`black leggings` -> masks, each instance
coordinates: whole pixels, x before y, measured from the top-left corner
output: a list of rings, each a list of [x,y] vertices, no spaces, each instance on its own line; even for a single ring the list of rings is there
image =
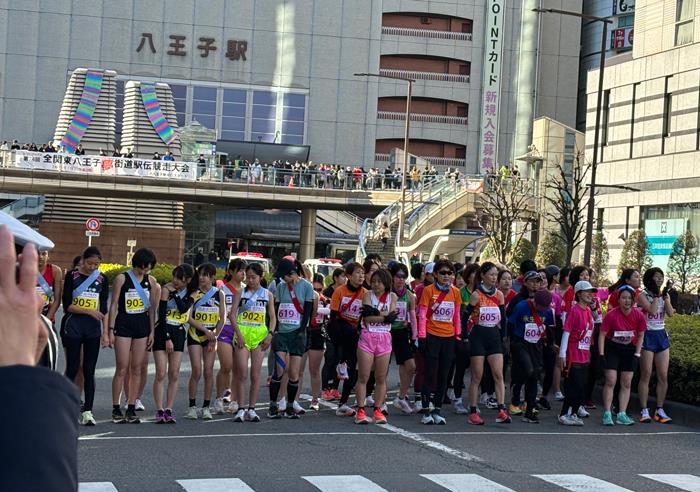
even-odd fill
[[[590,354],[590,360],[588,376],[584,396],[584,402],[591,401],[594,388],[597,382],[601,377],[603,373],[602,369],[603,361],[599,355],[599,351],[597,347],[597,343],[600,325],[595,325],[593,337],[591,337]],[[619,387],[619,381],[618,383],[618,389]],[[618,394],[616,390],[615,394]]]
[[[544,374],[542,386],[542,395],[546,397],[552,387],[554,379],[554,370],[558,356],[558,352],[555,351],[553,347],[549,346],[544,348],[543,355],[543,370]]]
[[[584,395],[589,368],[587,364],[573,364],[570,368],[564,383],[564,391],[565,397],[560,415],[566,415],[571,408],[572,414],[576,414],[580,406],[584,404]]]
[[[338,388],[338,381],[336,375],[336,367],[338,363],[337,353],[334,345],[330,340],[326,340],[326,349],[324,355],[324,364],[322,370],[322,379],[323,389],[325,390]]]
[[[344,321],[339,320],[333,324],[330,330],[330,335],[335,348],[338,362],[346,362],[349,378],[343,382],[342,396],[340,401],[340,405],[346,404],[349,399],[350,394],[357,380],[357,347],[359,339],[358,331],[352,326]]]
[[[442,406],[444,396],[447,388],[449,372],[455,356],[455,338],[451,336],[447,337],[438,337],[427,333],[425,352],[425,370],[426,378],[435,373],[436,379],[435,389],[432,402],[436,410],[439,410]],[[422,394],[422,399],[423,407],[427,408],[430,395],[430,389],[424,383]]]
[[[537,386],[540,375],[542,363],[542,345],[529,343],[521,339],[514,339],[511,343],[511,355],[512,359],[511,376],[514,391],[511,396],[511,403],[516,406],[520,404],[520,389],[524,384],[525,390],[525,401],[527,404],[528,413],[531,413],[535,407],[535,403],[537,395]]]
[[[87,338],[85,339],[64,337],[62,341],[64,346],[66,361],[66,376],[69,380],[74,381],[78,373],[80,365],[80,358],[81,346],[83,349],[83,369],[85,398],[83,411],[92,411],[95,391],[95,370],[100,348],[100,337]]]
[[[461,398],[464,385],[464,379],[466,371],[470,364],[470,356],[467,342],[465,341],[459,340],[455,342],[455,355],[454,372],[453,387],[455,398]]]

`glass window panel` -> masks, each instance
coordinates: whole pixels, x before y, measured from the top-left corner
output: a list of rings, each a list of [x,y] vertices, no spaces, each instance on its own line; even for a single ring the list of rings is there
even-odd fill
[[[301,94],[287,93],[284,96],[284,107],[290,107],[305,108],[305,95]]]
[[[247,92],[244,90],[224,89],[224,93],[223,100],[225,102],[234,102],[246,104]]]
[[[253,104],[260,104],[274,106],[276,105],[277,97],[276,93],[265,91],[253,91]]]
[[[232,116],[245,117],[246,111],[246,105],[238,103],[223,103],[222,114],[225,116]]]
[[[257,141],[271,143],[273,142],[275,137],[274,134],[266,133],[253,133],[252,136],[252,141],[255,142],[259,142]]]
[[[282,143],[286,144],[301,145],[303,144],[303,138],[302,136],[292,135],[284,135],[283,133],[282,139]]]
[[[283,111],[283,120],[294,121],[304,121],[304,116],[305,112],[304,108],[289,108],[285,107]]]
[[[274,133],[275,129],[275,120],[261,119],[252,119],[252,131],[262,133]]]
[[[202,125],[209,129],[215,129],[215,116],[211,115],[197,114],[192,114],[192,118],[197,121]]]
[[[178,98],[185,99],[187,95],[187,86],[183,85],[171,85],[171,90],[174,98]]]
[[[193,98],[197,100],[216,101],[217,95],[217,88],[213,87],[208,87],[194,86]]]
[[[177,116],[178,126],[181,127],[185,126],[185,113],[177,113]]]
[[[216,115],[216,102],[205,101],[201,101],[195,100],[193,102],[193,106],[192,113]]]
[[[235,140],[240,141],[244,140],[244,132],[230,131],[222,131],[221,134],[221,138],[225,140]]]
[[[304,122],[293,122],[283,121],[282,126],[282,130],[283,134],[304,135]]]
[[[182,113],[186,112],[186,100],[182,99],[174,99],[174,103],[176,111],[178,112],[182,112]]]
[[[223,117],[222,120],[221,128],[225,130],[230,130],[245,131],[245,118],[229,117]]]
[[[253,105],[252,110],[252,118],[275,119],[276,117],[276,108],[273,106]]]

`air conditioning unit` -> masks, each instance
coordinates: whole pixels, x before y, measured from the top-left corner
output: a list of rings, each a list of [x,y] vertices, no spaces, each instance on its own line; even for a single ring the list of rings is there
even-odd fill
[[[421,20],[420,18],[421,24],[431,24],[432,22],[431,18],[427,16],[421,16]]]

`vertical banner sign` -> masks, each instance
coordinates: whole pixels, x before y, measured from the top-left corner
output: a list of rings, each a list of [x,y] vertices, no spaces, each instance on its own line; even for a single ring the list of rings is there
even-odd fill
[[[644,227],[649,245],[649,252],[652,258],[653,266],[658,267],[665,271],[667,270],[668,262],[675,240],[685,232],[687,225],[687,218],[680,219],[647,219],[644,223]]]
[[[501,92],[501,73],[503,53],[504,21],[506,0],[487,0],[486,4],[485,31],[485,44],[483,64],[483,73],[479,144],[479,172],[485,172],[497,166],[498,122]]]

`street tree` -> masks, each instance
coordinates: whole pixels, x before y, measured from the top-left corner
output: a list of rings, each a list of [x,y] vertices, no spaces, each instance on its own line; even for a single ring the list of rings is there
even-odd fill
[[[651,267],[652,263],[650,254],[649,245],[646,234],[643,229],[639,229],[632,232],[627,239],[622,250],[621,256],[617,271],[619,276],[625,268],[633,268],[642,273],[647,269]]]
[[[597,286],[608,286],[610,283],[608,277],[608,272],[609,252],[606,238],[602,231],[599,231],[594,234],[592,241],[592,246],[591,267],[597,276]]]
[[[533,260],[536,255],[536,250],[531,241],[526,238],[520,238],[518,242],[514,246],[511,251],[510,256],[506,265],[511,272],[518,272],[521,263],[526,260]]]
[[[530,180],[515,178],[503,178],[495,176],[487,182],[486,190],[478,196],[477,207],[481,210],[477,214],[477,219],[487,241],[486,249],[499,263],[506,265],[510,263],[513,249],[530,229],[533,221],[534,190]]]
[[[700,254],[698,240],[689,229],[688,229],[674,241],[668,264],[668,270],[669,276],[679,281],[681,293],[686,293],[691,284],[691,280],[700,273]]]
[[[558,158],[553,163],[554,167],[553,172],[545,177],[544,194],[545,203],[544,214],[546,220],[560,226],[552,229],[552,233],[562,241],[564,248],[564,265],[570,265],[574,250],[585,240],[586,215],[588,204],[590,199],[587,186],[588,177],[591,167],[590,161],[586,163],[583,150],[576,149],[573,162],[570,166]]]
[[[549,231],[544,235],[543,239],[539,242],[535,259],[536,265],[545,266],[550,265],[565,266],[565,252],[563,242],[559,236]]]

